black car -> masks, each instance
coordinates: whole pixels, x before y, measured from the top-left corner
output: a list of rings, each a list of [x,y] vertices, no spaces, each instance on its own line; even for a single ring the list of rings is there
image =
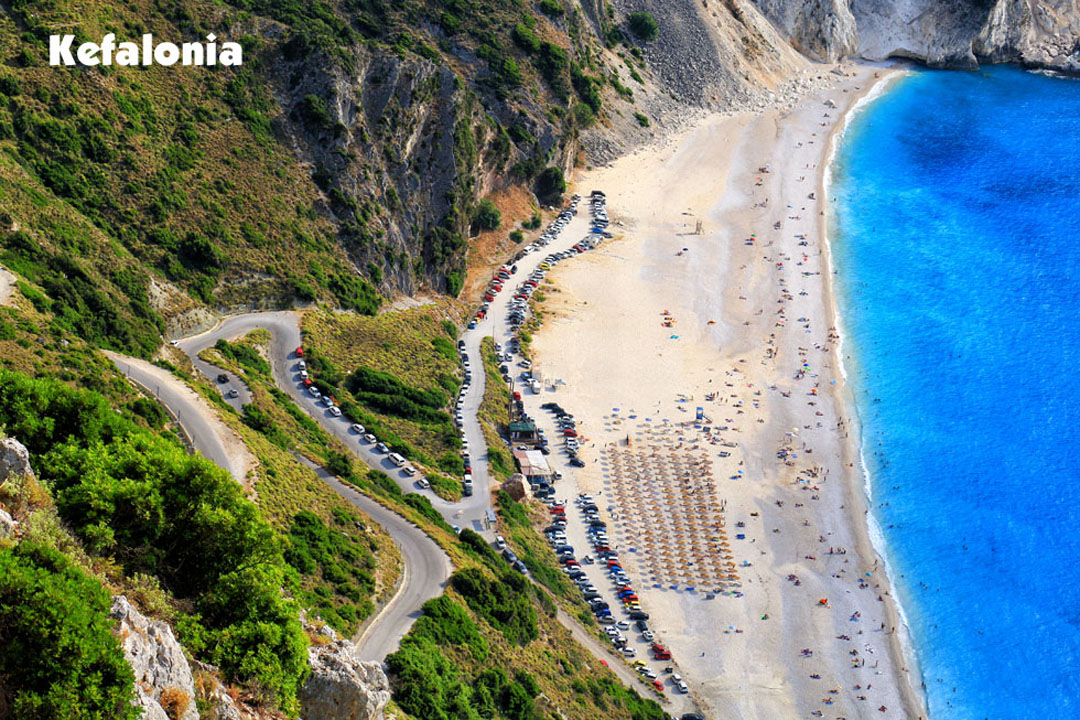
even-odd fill
[[[648,627],[645,620],[639,620],[635,622],[635,626],[639,631],[644,632],[648,631]]]
[[[649,614],[643,611],[638,611],[637,610],[629,612],[629,618],[632,620],[646,620],[650,618]]]
[[[222,383],[222,384],[226,383],[230,380],[229,379],[227,375],[223,373],[222,373],[217,376],[217,382]]]
[[[586,463],[577,457],[572,457],[569,464],[574,467],[581,468],[586,466]]]
[[[697,713],[686,713],[681,716],[681,720],[705,720],[704,716]]]

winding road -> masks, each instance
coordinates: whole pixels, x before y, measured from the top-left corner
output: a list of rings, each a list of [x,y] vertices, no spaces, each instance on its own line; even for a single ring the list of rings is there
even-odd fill
[[[341,439],[366,465],[386,472],[408,493],[420,490],[413,479],[403,473],[352,430],[349,419],[335,416],[306,392],[299,375],[297,348],[302,346],[298,311],[268,311],[226,317],[212,330],[174,342],[238,412],[251,396],[242,380],[227,371],[229,382],[218,384],[215,378],[225,371],[197,357],[220,339],[233,340],[261,328],[271,334],[270,364],[275,383],[329,432]],[[340,495],[382,526],[398,546],[403,559],[403,574],[399,588],[392,599],[369,622],[356,643],[362,660],[380,661],[397,649],[401,639],[419,615],[424,601],[442,594],[452,569],[448,556],[430,537],[406,519],[340,482],[323,468],[301,457],[300,461],[311,468]],[[461,336],[472,368],[472,383],[463,400],[463,435],[471,449],[474,495],[453,503],[423,491],[449,523],[471,528],[491,540],[495,536],[487,521],[492,507],[492,489],[479,413],[487,381],[480,352],[482,340],[489,336],[504,345],[514,334],[506,318],[514,287],[524,281],[548,254],[570,248],[588,234],[590,223],[585,207],[549,245],[517,261],[518,271],[494,299],[484,320]],[[219,465],[233,472],[234,458],[214,429],[204,422],[198,404],[206,402],[190,390],[190,397],[176,387],[175,377],[169,385],[155,371],[169,375],[155,366],[112,354],[117,368],[151,391],[172,411],[191,439],[195,448]],[[636,687],[640,679],[605,645],[560,609],[558,619],[574,637],[630,687]],[[236,387],[239,397],[228,398],[228,390]]]

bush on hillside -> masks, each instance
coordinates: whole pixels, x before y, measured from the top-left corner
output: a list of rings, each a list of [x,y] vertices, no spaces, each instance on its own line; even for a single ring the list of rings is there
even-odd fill
[[[655,40],[658,35],[659,30],[657,22],[650,13],[641,11],[632,13],[629,17],[629,25],[632,31],[641,39],[647,42]]]
[[[481,199],[473,216],[473,225],[482,230],[496,230],[501,224],[501,213],[493,201],[489,198]]]
[[[134,720],[141,715],[134,704],[134,674],[125,660],[108,615],[111,597],[98,581],[86,576],[58,552],[26,542],[13,549],[0,549],[0,635],[4,645],[0,657],[0,675],[8,695],[10,717],[31,720],[58,718],[84,718],[88,720]]]

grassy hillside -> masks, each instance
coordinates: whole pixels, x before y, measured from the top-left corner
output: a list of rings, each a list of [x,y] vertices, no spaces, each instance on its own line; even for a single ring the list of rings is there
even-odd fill
[[[201,304],[217,307],[320,299],[364,314],[376,311],[380,293],[431,287],[457,294],[463,284],[465,240],[473,228],[491,227],[490,207],[479,199],[493,188],[532,181],[549,165],[565,165],[578,129],[594,122],[602,107],[603,74],[596,62],[598,44],[578,12],[555,2],[472,0],[297,2],[290,0],[136,0],[130,3],[15,0],[0,21],[0,261],[43,290],[35,303],[71,331],[95,344],[147,357],[172,319]],[[114,32],[122,40],[150,32],[160,39],[197,41],[209,33],[243,43],[246,63],[240,68],[123,67],[55,68],[48,66],[48,35],[72,31],[80,42]]]
[[[667,714],[655,703],[622,686],[615,676],[572,639],[568,631],[554,619],[555,607],[548,594],[512,570],[480,537],[466,530],[461,543],[468,554],[460,562],[446,594],[425,604],[424,613],[404,639],[400,650],[387,658],[396,703],[417,720],[470,720],[482,718],[529,720],[540,718],[666,720]]]

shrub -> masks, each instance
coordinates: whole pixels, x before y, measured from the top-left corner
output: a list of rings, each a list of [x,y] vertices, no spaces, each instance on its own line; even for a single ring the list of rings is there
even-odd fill
[[[177,442],[157,436],[111,410],[100,394],[72,389],[54,380],[33,380],[12,372],[0,372],[0,421],[11,434],[21,437],[36,458],[38,474],[51,485],[59,514],[89,551],[114,557],[128,573],[152,574],[177,597],[189,600],[196,613],[187,617],[183,625],[195,655],[219,665],[231,680],[256,682],[273,701],[289,711],[296,706],[296,693],[307,672],[306,639],[297,620],[298,606],[281,595],[286,573],[279,537],[226,472],[201,456],[189,456]]]
[[[529,583],[520,575],[508,570],[504,571],[498,580],[493,580],[480,568],[464,568],[451,577],[451,586],[463,596],[471,609],[500,631],[512,642],[523,645],[538,638],[536,613],[530,600]]]
[[[632,13],[629,17],[629,25],[631,30],[641,39],[647,42],[654,40],[658,35],[659,30],[657,22],[651,14],[647,12],[640,11]]]
[[[537,191],[540,197],[553,201],[561,200],[562,195],[566,189],[566,183],[562,169],[556,166],[551,166],[544,169],[537,178]]]
[[[58,552],[25,541],[14,549],[0,550],[0,637],[5,645],[0,655],[0,675],[10,696],[10,716],[30,720],[58,718],[85,718],[89,720],[135,720],[141,713],[134,704],[134,677],[113,634],[109,614],[110,596],[100,583],[86,576]]]
[[[560,16],[565,12],[561,4],[558,0],[541,0],[539,8],[540,7],[541,12],[553,18]]]
[[[640,112],[636,112],[635,117],[638,123],[642,127],[649,127],[650,123],[649,118]]]
[[[482,230],[495,230],[501,225],[501,212],[490,198],[483,198],[478,204],[477,208],[473,215],[473,225]]]
[[[509,233],[509,239],[516,244],[521,244],[524,240],[524,234],[519,230],[514,230]]]
[[[516,45],[527,53],[533,53],[539,50],[540,46],[540,41],[533,31],[524,25],[520,23],[517,24],[512,32],[511,36]]]

